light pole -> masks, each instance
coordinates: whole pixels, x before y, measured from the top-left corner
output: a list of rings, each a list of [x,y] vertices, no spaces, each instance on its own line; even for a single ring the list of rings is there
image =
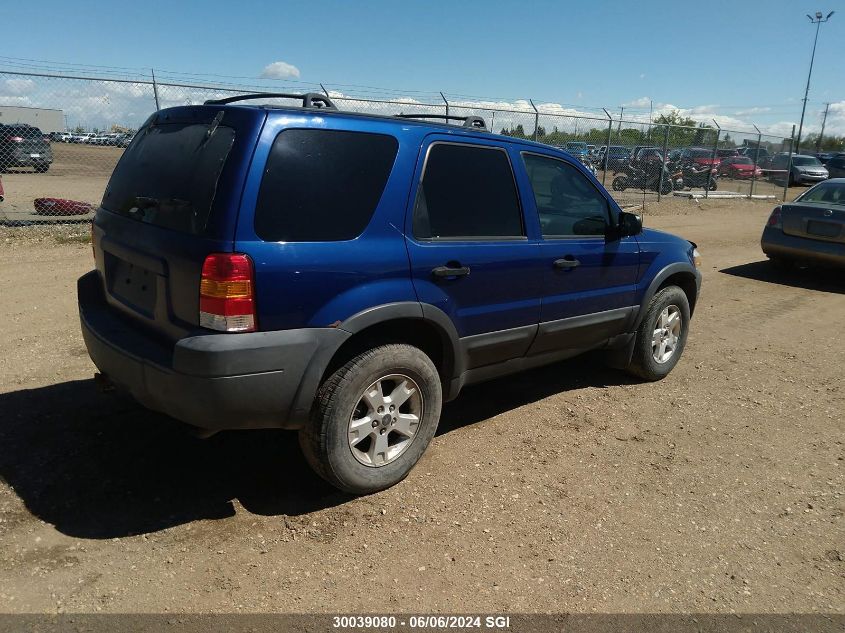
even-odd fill
[[[821,23],[828,21],[834,13],[833,10],[824,17],[821,12],[816,12],[815,19],[808,14],[807,16],[811,23],[816,24],[817,27],[812,51],[811,60],[803,102],[802,111],[796,143],[795,153],[800,153],[800,144],[807,101],[816,47]]]

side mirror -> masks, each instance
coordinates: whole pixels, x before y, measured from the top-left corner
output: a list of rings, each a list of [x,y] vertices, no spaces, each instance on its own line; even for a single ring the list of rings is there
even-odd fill
[[[642,231],[643,226],[641,216],[639,215],[622,211],[619,216],[618,225],[615,232],[618,237],[625,237],[639,235]]]

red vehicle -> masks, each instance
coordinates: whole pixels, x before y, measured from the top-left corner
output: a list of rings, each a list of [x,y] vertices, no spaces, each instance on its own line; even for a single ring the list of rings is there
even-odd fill
[[[721,160],[732,157],[741,156],[741,155],[738,149],[717,149],[717,158]]]
[[[718,175],[736,179],[750,179],[752,176],[761,177],[763,174],[762,170],[756,166],[751,158],[743,156],[737,156],[723,159],[719,165],[718,170]]]
[[[2,178],[0,178],[0,201],[1,203],[4,199],[4,190],[2,182]]]
[[[681,153],[679,160],[683,163],[693,163],[698,168],[707,166],[717,168],[722,160],[716,153],[715,157],[713,149],[699,148],[685,148]]]

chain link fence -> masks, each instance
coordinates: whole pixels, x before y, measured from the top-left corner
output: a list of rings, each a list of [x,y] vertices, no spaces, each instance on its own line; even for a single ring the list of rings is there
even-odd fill
[[[341,110],[385,115],[418,114],[482,117],[491,131],[512,137],[528,139],[565,149],[584,163],[624,207],[670,196],[707,197],[785,197],[793,140],[752,131],[726,130],[705,123],[694,127],[612,117],[606,110],[604,116],[590,116],[526,100],[504,106],[467,100],[437,100],[360,98],[328,90],[327,94]],[[248,92],[265,92],[266,86],[212,86],[1,71],[0,80],[0,225],[22,225],[89,222],[115,166],[134,133],[153,111],[174,106],[200,104],[205,101]],[[267,103],[287,103],[291,101],[269,99]]]

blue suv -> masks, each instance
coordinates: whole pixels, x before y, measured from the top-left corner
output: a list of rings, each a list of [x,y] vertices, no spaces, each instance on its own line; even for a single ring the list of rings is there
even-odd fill
[[[94,270],[78,280],[78,299],[84,340],[102,381],[128,393],[145,406],[204,429],[280,428],[298,430],[302,449],[316,472],[343,491],[368,494],[402,480],[418,460],[435,434],[443,402],[456,398],[464,386],[564,359],[589,350],[603,350],[609,363],[650,381],[666,377],[682,355],[700,286],[697,251],[693,242],[643,227],[638,216],[623,211],[579,161],[554,147],[487,133],[482,119],[420,115],[375,116],[338,111],[326,96],[260,94],[158,111],[143,125],[117,164],[93,223]],[[244,105],[241,101],[281,96],[301,98],[301,106]]]

